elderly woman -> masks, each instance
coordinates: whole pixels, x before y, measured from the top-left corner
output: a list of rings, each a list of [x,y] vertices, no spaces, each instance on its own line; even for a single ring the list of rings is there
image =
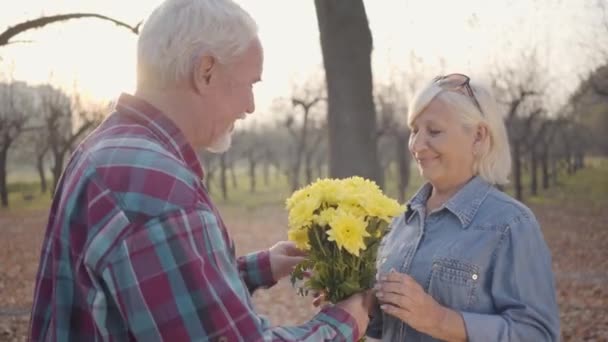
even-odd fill
[[[407,211],[393,222],[391,231],[384,240],[378,255],[379,280],[376,286],[379,310],[369,325],[367,336],[385,341],[433,341],[437,339],[455,341],[554,341],[559,339],[559,317],[550,254],[534,214],[524,205],[493,186],[506,183],[511,165],[507,134],[503,121],[489,92],[480,86],[470,84],[470,78],[459,73],[436,78],[416,96],[410,109],[408,123],[411,130],[409,148],[426,183],[407,204]]]

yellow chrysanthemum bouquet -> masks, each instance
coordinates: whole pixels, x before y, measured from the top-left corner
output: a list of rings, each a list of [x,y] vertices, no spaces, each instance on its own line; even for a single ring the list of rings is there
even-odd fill
[[[306,274],[310,272],[310,277],[306,279],[299,293],[304,294],[310,291],[326,294],[326,299],[333,303],[340,301],[355,293],[370,288],[373,284],[376,272],[375,263],[379,244],[388,231],[388,226],[393,217],[399,214],[403,209],[398,202],[384,195],[380,189],[374,182],[357,176],[345,179],[321,179],[293,193],[286,203],[289,214],[289,224],[288,239],[295,242],[299,249],[308,251],[308,258],[298,265],[292,274],[292,283],[304,279]]]

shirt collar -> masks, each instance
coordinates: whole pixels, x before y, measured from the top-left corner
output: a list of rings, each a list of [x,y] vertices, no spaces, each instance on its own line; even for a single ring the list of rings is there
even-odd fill
[[[487,196],[492,186],[479,176],[475,176],[466,184],[442,206],[454,214],[460,221],[463,229],[467,228],[473,219],[479,208]],[[412,198],[409,202],[408,209],[418,209],[424,206],[432,190],[432,185],[426,182],[421,188]]]
[[[199,179],[203,179],[204,174],[203,169],[197,156],[194,150],[181,131],[174,122],[157,108],[142,99],[128,94],[124,93],[120,95],[115,107],[117,112],[128,117],[139,124],[151,130],[162,143],[166,144],[174,155],[185,163],[192,171],[196,173]]]

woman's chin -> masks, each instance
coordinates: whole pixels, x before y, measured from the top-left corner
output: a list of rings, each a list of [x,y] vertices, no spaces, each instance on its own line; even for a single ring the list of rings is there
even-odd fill
[[[422,167],[419,167],[420,174],[422,178],[423,178],[427,181],[432,182],[433,179],[436,178],[437,174],[437,172],[431,168],[427,167],[426,168]]]

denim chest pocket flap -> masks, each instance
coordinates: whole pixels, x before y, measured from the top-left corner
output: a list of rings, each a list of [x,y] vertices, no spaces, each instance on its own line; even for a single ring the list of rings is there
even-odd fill
[[[451,308],[464,310],[469,308],[473,303],[475,299],[475,293],[480,280],[479,267],[457,259],[441,257],[434,260],[429,278],[427,289],[428,293],[443,305],[447,306]]]

